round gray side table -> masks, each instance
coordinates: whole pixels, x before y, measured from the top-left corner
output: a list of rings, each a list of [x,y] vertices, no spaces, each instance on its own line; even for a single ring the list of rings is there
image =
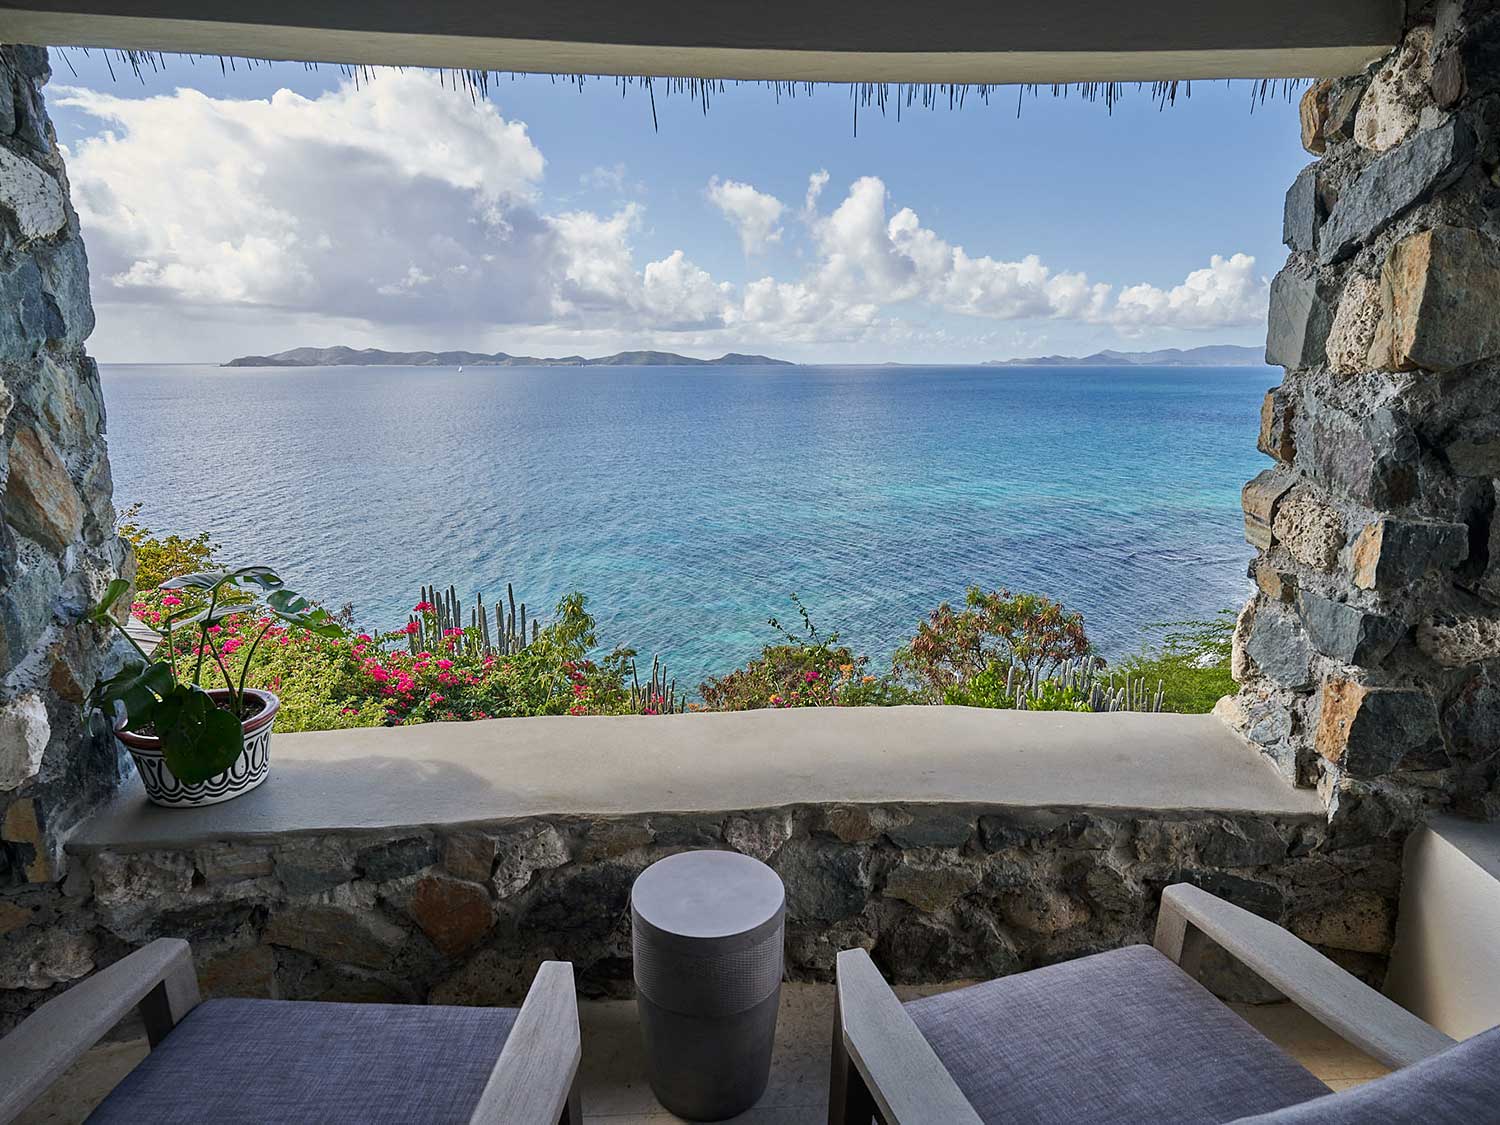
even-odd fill
[[[638,1011],[644,1035],[648,1079],[661,1105],[678,1116],[699,1121],[723,1120],[747,1109],[763,1094],[769,1075],[783,965],[785,895],[782,881],[769,867],[750,857],[727,851],[694,851],[671,856],[650,866],[637,878],[632,889],[633,951]]]

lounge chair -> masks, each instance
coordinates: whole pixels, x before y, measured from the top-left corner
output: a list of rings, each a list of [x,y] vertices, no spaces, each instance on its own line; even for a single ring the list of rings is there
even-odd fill
[[[1191,885],[1177,884],[1164,890],[1153,947],[1140,944],[901,1004],[862,949],[839,953],[829,1120],[832,1125],[867,1125],[876,1115],[887,1125],[956,1125],[1091,1122],[1127,1123],[1254,1122],[1269,1125],[1376,1125],[1415,1121],[1427,1125],[1471,1125],[1500,1118],[1500,1026],[1458,1044],[1341,969],[1288,931]],[[1398,1070],[1347,1092],[1334,1093],[1225,1006],[1192,978],[1205,941],[1213,941],[1344,1039]]]
[[[565,962],[543,962],[520,1009],[200,998],[189,945],[181,940],[159,938],[43,1005],[0,1043],[0,1123],[10,1122],[133,1008],[139,1008],[152,1050],[99,1105],[89,1121],[159,1125],[331,1123],[502,1123],[510,1125],[582,1125],[577,1079],[581,1048],[572,966]]]

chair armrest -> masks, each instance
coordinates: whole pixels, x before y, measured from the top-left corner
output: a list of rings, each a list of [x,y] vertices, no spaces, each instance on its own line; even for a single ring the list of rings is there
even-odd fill
[[[0,1123],[12,1121],[133,1008],[140,1007],[150,1042],[154,1047],[200,999],[189,943],[178,939],[158,939],[98,972],[43,1005],[0,1042],[0,1073],[7,1079],[0,1086]]]
[[[471,1125],[556,1125],[561,1119],[571,1125],[581,1125],[574,1087],[582,1054],[573,968],[569,962],[548,961],[541,964],[470,1120]]]
[[[836,983],[836,1033],[886,1125],[925,1125],[941,1121],[945,1125],[979,1125],[981,1120],[863,948],[837,954]]]
[[[1455,1041],[1362,982],[1284,928],[1190,884],[1175,884],[1164,889],[1154,942],[1156,948],[1190,973],[1195,970],[1204,937],[1215,943],[1334,1032],[1382,1062],[1397,1068],[1415,1063],[1453,1045]]]

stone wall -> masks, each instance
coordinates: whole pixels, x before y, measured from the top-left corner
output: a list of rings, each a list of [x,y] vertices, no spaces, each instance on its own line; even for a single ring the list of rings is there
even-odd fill
[[[1321,785],[1333,816],[1305,819],[997,808],[800,807],[729,814],[664,814],[601,821],[565,818],[432,830],[209,841],[186,850],[65,854],[68,833],[119,782],[121,762],[101,718],[81,705],[114,650],[79,618],[107,581],[130,566],[115,535],[98,374],[82,347],[92,325],[84,255],[60,157],[41,100],[46,53],[0,46],[0,704],[0,1029],[79,978],[158,935],[190,938],[209,994],[513,1003],[540,958],[569,958],[593,993],[629,988],[627,887],[651,860],[685,847],[732,847],[770,861],[789,886],[788,968],[793,977],[827,978],[837,949],[866,945],[894,980],[925,981],[992,975],[1148,938],[1162,885],[1185,878],[1280,921],[1366,976],[1379,977],[1393,932],[1401,838],[1418,810],[1435,803],[1494,813],[1500,695],[1500,522],[1495,515],[1500,452],[1496,148],[1500,122],[1500,38],[1492,5],[1448,1],[1419,13],[1402,49],[1367,76],[1315,87],[1304,102],[1304,139],[1320,155],[1288,193],[1285,230],[1294,253],[1273,287],[1268,353],[1289,372],[1266,402],[1261,446],[1276,462],[1244,494],[1258,592],[1241,617],[1235,657],[1242,690],[1224,712],[1295,781]],[[1211,965],[1223,989],[1242,985]]]
[[[1412,7],[1400,49],[1362,76],[1316,83],[1301,100],[1302,143],[1316,158],[1297,178],[1286,196],[1283,233],[1292,253],[1272,286],[1267,355],[1287,376],[1265,399],[1259,447],[1275,462],[1244,489],[1245,533],[1258,552],[1249,572],[1258,589],[1239,617],[1234,654],[1238,694],[1220,712],[1268,755],[1291,782],[1319,786],[1336,830],[1398,832],[1434,806],[1490,818],[1500,813],[1500,516],[1500,171],[1500,13],[1494,0],[1444,0]]]
[[[110,469],[103,438],[104,410],[97,369],[83,347],[94,325],[85,256],[64,167],[40,92],[49,75],[47,53],[37,48],[0,46],[0,842],[0,934],[32,901],[25,888],[54,883],[64,875],[62,845],[71,829],[116,787],[121,772],[117,752],[100,714],[87,715],[82,703],[113,651],[99,630],[80,624],[81,614],[127,562],[115,534]]]
[[[1378,980],[1392,939],[1400,859],[1398,841],[1331,842],[1323,819],[942,806],[795,806],[738,813],[660,814],[610,819],[546,818],[437,830],[386,830],[229,841],[211,840],[174,850],[102,851],[75,857],[66,883],[35,895],[21,924],[0,950],[0,1028],[67,983],[159,935],[191,938],[203,986],[212,995],[501,1004],[517,1002],[541,958],[573,960],[585,993],[628,994],[630,975],[628,891],[635,876],[655,859],[690,847],[732,848],[766,861],[781,874],[788,890],[788,976],[829,980],[837,950],[863,945],[895,981],[929,982],[995,975],[1149,939],[1162,886],[1186,879],[1282,922],[1361,974]],[[1242,995],[1242,979],[1216,968],[1220,989]]]

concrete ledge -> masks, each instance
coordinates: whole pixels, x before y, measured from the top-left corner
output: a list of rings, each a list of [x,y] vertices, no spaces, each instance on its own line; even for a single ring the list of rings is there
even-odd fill
[[[645,813],[740,810],[811,804],[884,803],[1241,813],[1321,818],[1324,810],[1314,791],[1289,788],[1266,761],[1212,716],[1020,712],[948,707],[903,707],[742,712],[654,717],[571,717],[512,719],[274,736],[271,777],[260,789],[225,804],[197,810],[161,809],[147,803],[136,780],[74,836],[69,851],[173,846],[189,842],[338,830],[454,825],[550,815],[617,816]]]

